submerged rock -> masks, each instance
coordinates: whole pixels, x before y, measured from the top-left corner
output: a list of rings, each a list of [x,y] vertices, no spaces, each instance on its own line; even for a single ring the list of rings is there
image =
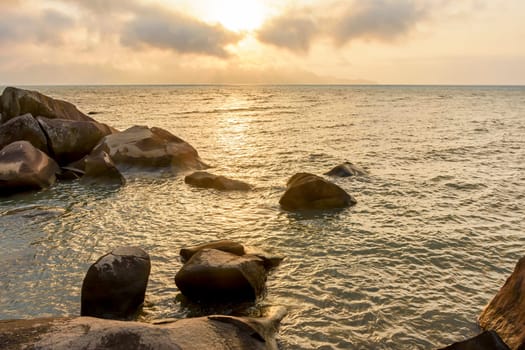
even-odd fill
[[[455,343],[439,350],[509,350],[509,348],[501,339],[496,332],[492,331],[486,331],[470,339],[460,342]]]
[[[113,160],[120,171],[132,169],[145,170],[167,170],[170,172],[175,173],[180,170],[196,170],[203,169],[207,167],[200,159],[196,150],[188,143],[167,131],[163,129],[154,127],[150,128],[143,126],[133,126],[125,131],[107,136],[97,145],[93,151],[95,153],[105,151]]]
[[[112,134],[112,131],[109,126],[93,121],[75,121],[60,119],[53,119],[38,117],[37,119],[47,137],[50,154],[59,164],[64,165],[80,159],[89,154],[96,145],[101,141],[104,136]]]
[[[84,167],[85,171],[81,179],[81,182],[87,184],[115,184],[124,185],[126,181],[107,153],[101,151],[101,153],[89,155],[84,159],[85,165]],[[71,171],[74,172],[73,168]]]
[[[325,175],[336,177],[343,177],[358,176],[367,175],[366,171],[350,162],[345,162],[333,168],[329,171],[324,174]]]
[[[3,116],[1,121],[4,122],[15,117],[28,113],[34,116],[40,116],[53,119],[82,120],[87,121],[95,121],[81,112],[71,103],[52,98],[35,91],[28,90],[11,87],[6,87],[0,97],[0,103]]]
[[[48,152],[46,136],[37,121],[32,115],[28,113],[14,118],[1,125],[0,126],[0,149],[15,141],[22,141],[24,140],[29,142],[36,148],[48,154]]]
[[[525,257],[522,257],[518,262],[513,272],[509,277],[496,295],[483,310],[479,318],[479,324],[483,329],[496,331],[503,341],[512,349],[525,349]]]
[[[27,141],[16,141],[3,148],[0,152],[0,194],[4,195],[31,190],[38,190],[48,187],[54,183],[56,179],[56,173],[59,172],[59,168],[55,161],[50,158]]]
[[[244,246],[242,244],[229,240],[221,240],[217,241],[186,248],[182,248],[180,251],[180,256],[182,257],[182,261],[185,262],[191,258],[194,254],[204,249],[216,249],[221,251],[226,252],[240,256],[245,254]]]
[[[201,350],[205,349],[224,350],[277,350],[276,334],[280,322],[287,312],[282,308],[275,308],[268,316],[260,318],[239,317],[215,315],[205,317],[193,318],[155,325],[136,322],[127,322],[99,319],[90,317],[68,318],[51,318],[45,319],[0,321],[0,342],[3,350],[28,349],[53,350],[118,350],[122,349],[131,350],[160,349],[187,350]]]
[[[357,203],[355,199],[338,186],[318,176],[307,173],[297,173],[288,180],[286,193],[284,193],[279,202],[284,209],[293,211],[298,210],[309,210],[311,209],[318,210],[350,207]]]
[[[185,177],[185,183],[189,184],[196,187],[207,188],[211,188],[224,191],[231,191],[236,190],[243,191],[247,191],[251,189],[250,185],[244,182],[237,180],[230,179],[223,176],[216,175],[203,171],[199,171]]]
[[[116,249],[97,260],[89,269],[84,279],[81,294],[81,316],[90,316],[109,319],[126,320],[134,319],[143,304],[151,266],[149,255],[140,248],[132,247],[122,247]]]
[[[202,249],[195,253],[183,266],[175,276],[175,281],[182,294],[188,298],[197,301],[215,302],[234,301],[254,301],[263,292],[267,273],[263,260],[258,257],[250,255],[241,256],[215,249]]]

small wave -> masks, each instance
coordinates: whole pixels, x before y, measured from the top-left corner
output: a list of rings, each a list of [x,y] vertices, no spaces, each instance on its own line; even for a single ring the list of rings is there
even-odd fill
[[[449,182],[451,183],[446,183],[445,186],[457,190],[476,190],[485,188],[489,187],[487,185],[480,183],[455,183]]]

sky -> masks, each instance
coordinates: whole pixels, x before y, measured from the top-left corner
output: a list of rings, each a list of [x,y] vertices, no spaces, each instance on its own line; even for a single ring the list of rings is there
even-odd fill
[[[112,84],[368,84],[408,84],[525,85],[525,0],[215,0],[0,0],[0,85]]]

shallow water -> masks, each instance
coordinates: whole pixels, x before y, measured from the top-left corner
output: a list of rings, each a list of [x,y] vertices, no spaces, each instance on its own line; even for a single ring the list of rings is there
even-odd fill
[[[485,87],[193,86],[128,86],[120,87],[42,87],[37,90],[74,103],[85,112],[94,111],[96,119],[122,129],[135,124],[164,127],[193,145],[213,172],[254,184],[257,190],[247,193],[223,193],[186,186],[182,176],[156,178],[144,176],[129,177],[126,187],[96,187],[64,182],[44,191],[0,199],[0,319],[79,314],[81,281],[91,262],[118,245],[141,245],[152,257],[152,268],[142,320],[177,318],[215,311],[190,305],[182,299],[172,279],[180,267],[179,248],[226,237],[287,256],[283,263],[268,278],[266,296],[244,313],[256,315],[267,305],[284,305],[290,310],[279,331],[281,349],[431,349],[478,334],[476,319],[487,302],[496,293],[525,251],[525,211],[521,205],[525,197],[525,87]],[[367,169],[370,176],[332,180],[356,197],[358,204],[351,209],[327,213],[293,214],[281,210],[278,203],[288,178],[299,170],[320,174],[347,159]]]

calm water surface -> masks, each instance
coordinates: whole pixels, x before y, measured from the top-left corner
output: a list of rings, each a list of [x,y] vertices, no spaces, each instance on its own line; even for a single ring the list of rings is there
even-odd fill
[[[283,263],[269,276],[266,296],[244,313],[256,315],[267,306],[284,305],[290,310],[280,329],[281,349],[432,349],[479,333],[476,320],[481,310],[502,285],[525,249],[525,88],[417,87],[334,87],[164,86],[152,87],[130,86],[126,87],[43,87],[39,91],[75,103],[83,112],[96,111],[95,118],[121,129],[137,124],[164,127],[196,147],[204,161],[214,166],[210,171],[245,181],[257,186],[252,193],[224,193],[185,186],[182,175],[159,178],[144,176],[129,177],[127,186],[119,188],[89,187],[76,183],[62,183],[42,192],[0,199],[0,319],[79,314],[81,281],[91,262],[118,245],[139,245],[149,252],[153,264],[142,321],[191,316],[213,311],[185,303],[172,280],[180,267],[179,248],[226,237],[287,256]],[[320,175],[346,159],[366,168],[371,176],[333,180],[357,198],[359,204],[348,210],[307,215],[286,213],[277,205],[288,177],[302,170]]]

